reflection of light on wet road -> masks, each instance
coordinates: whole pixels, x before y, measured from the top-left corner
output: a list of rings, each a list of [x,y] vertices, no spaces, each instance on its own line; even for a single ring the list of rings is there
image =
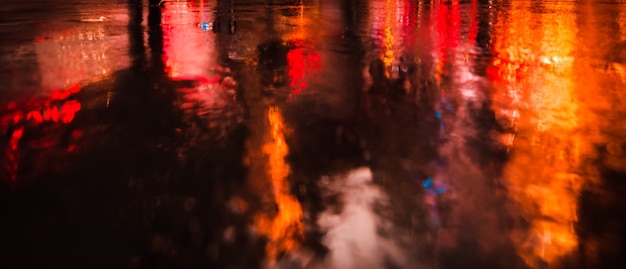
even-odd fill
[[[443,76],[447,75],[446,64],[450,62],[448,58],[451,53],[455,50],[458,45],[460,35],[459,31],[460,23],[460,7],[457,1],[449,5],[441,3],[436,4],[434,12],[435,18],[432,34],[435,41],[435,47],[433,54],[435,65],[434,73],[436,81],[440,84],[443,79]]]
[[[531,223],[529,230],[516,230],[511,236],[518,246],[518,252],[529,266],[538,266],[538,259],[551,264],[578,248],[578,241],[574,228],[577,217],[578,196],[585,179],[577,173],[580,162],[580,148],[583,141],[580,136],[579,102],[575,93],[573,57],[577,31],[572,3],[549,4],[553,8],[559,8],[559,13],[540,14],[534,13],[530,2],[512,2],[512,10],[516,13],[510,15],[510,21],[497,24],[495,50],[499,56],[494,61],[496,68],[495,82],[499,89],[495,94],[496,104],[494,108],[499,117],[507,119],[515,135],[515,140],[508,139],[512,154],[510,162],[506,165],[504,174],[508,184],[510,196],[521,210],[522,217]]]
[[[128,58],[123,50],[128,44],[127,35],[111,35],[107,30],[108,20],[88,23],[83,23],[78,27],[54,33],[52,37],[44,39],[35,39],[34,44],[41,76],[41,87],[45,90],[61,89],[79,83],[89,83],[102,79],[106,76],[129,65]]]
[[[374,268],[427,268],[420,265],[416,258],[409,254],[403,245],[412,240],[407,231],[395,226],[384,214],[380,214],[383,208],[389,207],[389,198],[385,191],[373,182],[374,175],[370,168],[362,167],[329,177],[323,177],[319,182],[325,195],[336,197],[341,204],[340,209],[331,207],[320,213],[318,217],[318,225],[325,235],[322,242],[331,250],[325,258],[323,266],[312,268],[347,269]]]
[[[387,1],[376,1],[371,3],[373,11],[371,17],[372,31],[372,36],[375,42],[379,42],[378,46],[380,47],[381,51],[379,56],[382,60],[386,69],[386,74],[388,77],[397,75],[399,58],[403,55],[405,47],[410,42],[409,35],[411,19],[409,15],[411,11],[411,4],[405,1],[385,0]]]
[[[319,31],[318,27],[309,27],[318,23],[319,23],[320,11],[315,5],[307,6],[303,3],[289,7],[295,11],[294,12],[289,15],[282,15],[277,18],[281,23],[275,27],[281,29],[281,35],[284,40],[307,40],[316,35]],[[293,13],[297,13],[297,15],[293,14]]]
[[[115,7],[103,13],[108,16],[87,16],[68,24],[53,22],[47,27],[42,27],[39,37],[35,37],[29,46],[33,46],[40,78],[36,96],[18,96],[0,111],[0,129],[7,130],[10,135],[10,141],[4,152],[3,165],[11,181],[17,180],[20,160],[20,152],[30,150],[35,146],[48,149],[59,143],[51,134],[63,128],[60,124],[70,124],[81,109],[81,102],[72,98],[81,90],[83,85],[104,79],[129,65],[126,48],[128,44],[127,35],[115,32],[116,27],[127,24],[126,10]],[[46,126],[41,137],[34,139],[31,135],[28,145],[21,142],[23,136]],[[67,147],[66,152],[75,152],[77,145],[71,144]],[[18,74],[18,76],[35,77],[31,74]]]
[[[307,88],[309,84],[307,80],[311,73],[320,69],[320,58],[319,53],[310,46],[305,46],[302,41],[295,41],[295,47],[287,53],[288,75],[291,81],[290,86],[293,90],[293,94],[298,94],[303,90]]]
[[[291,7],[298,10],[297,16],[279,16],[279,20],[283,22],[284,31],[281,35],[283,40],[287,42],[292,48],[287,52],[287,74],[290,81],[289,85],[294,96],[299,94],[310,85],[310,79],[314,72],[319,71],[320,67],[320,56],[315,47],[318,41],[316,39],[319,34],[319,27],[309,27],[319,22],[320,11],[313,6],[306,7],[303,2],[297,7]]]
[[[624,114],[626,110],[624,89],[626,85],[623,66],[625,51],[621,49],[622,53],[615,49],[626,40],[625,30],[626,26],[626,8],[625,4],[615,5],[593,5],[594,1],[585,1],[579,8],[576,20],[579,27],[577,49],[582,57],[576,57],[573,76],[575,83],[575,92],[580,101],[577,113],[581,139],[578,150],[580,155],[577,173],[584,178],[584,189],[586,193],[580,203],[579,255],[588,260],[588,268],[608,268],[602,265],[604,253],[612,252],[619,256],[623,251],[623,244],[617,244],[615,239],[624,235],[623,229],[608,223],[622,222],[623,213],[614,212],[623,209],[623,201],[621,197],[623,193],[623,175],[618,179],[606,175],[607,170],[622,173],[626,172],[626,156],[624,152],[626,125]]]
[[[54,90],[50,96],[32,98],[23,103],[12,102],[7,105],[0,118],[0,130],[6,130],[9,135],[9,142],[5,149],[2,165],[4,170],[7,174],[0,175],[8,177],[11,182],[16,181],[18,173],[20,153],[19,145],[25,131],[47,123],[59,123],[68,124],[73,121],[77,112],[81,110],[81,104],[76,100],[69,100],[67,99],[81,90],[79,84],[64,90]],[[69,153],[76,149],[76,145],[70,145],[67,149]]]
[[[463,132],[463,136],[473,133],[472,127],[466,125],[463,121],[467,118],[465,106],[467,102],[478,101],[482,95],[479,83],[480,78],[474,73],[475,64],[473,54],[478,51],[475,40],[477,28],[476,2],[462,6],[456,2],[449,4],[439,4],[435,5],[435,17],[432,25],[434,46],[433,55],[434,65],[431,70],[435,81],[439,87],[440,100],[435,104],[437,118],[442,119],[446,111],[453,112],[453,104],[459,102],[459,107],[456,112],[455,123],[442,120],[443,125],[458,125],[454,132]]]
[[[392,32],[392,26],[396,23],[395,16],[394,9],[392,5],[394,4],[391,0],[387,0],[384,10],[390,13],[386,17],[383,36],[384,52],[382,56],[384,64],[387,68],[391,67],[395,57],[394,52],[394,46],[396,41]]]
[[[193,2],[184,2],[171,2],[166,5],[162,12],[162,23],[164,39],[164,54],[163,59],[169,76],[174,79],[191,79],[206,76],[210,70],[216,65],[215,54],[215,33],[203,30],[203,22],[212,21],[213,11],[203,11],[204,6],[199,7]]]
[[[214,12],[211,8],[211,3],[206,4],[203,0],[198,7],[194,2],[183,1],[170,3],[163,8],[162,23],[164,38],[164,53],[163,57],[169,77],[175,80],[192,83],[177,90],[185,95],[180,107],[188,111],[190,115],[196,116],[209,120],[209,127],[225,127],[233,120],[238,120],[240,110],[236,103],[236,91],[237,83],[230,74],[230,69],[217,65],[216,34],[211,31],[207,31],[208,22],[213,22]],[[222,130],[219,137],[223,137],[228,135],[226,131]]]
[[[269,122],[271,141],[267,142],[263,147],[264,152],[268,155],[268,172],[277,208],[276,214],[272,216],[264,214],[257,215],[256,222],[256,226],[259,232],[268,237],[269,241],[266,246],[268,260],[272,265],[276,260],[277,256],[294,250],[298,247],[303,236],[303,231],[304,227],[302,222],[303,212],[300,204],[296,198],[290,194],[290,185],[288,181],[288,176],[290,173],[290,168],[284,159],[289,150],[284,137],[286,130],[280,110],[275,107],[271,107],[267,115]]]

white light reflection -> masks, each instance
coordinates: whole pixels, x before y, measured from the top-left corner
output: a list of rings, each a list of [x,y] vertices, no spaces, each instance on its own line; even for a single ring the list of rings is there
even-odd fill
[[[404,231],[393,225],[391,221],[381,216],[378,211],[382,208],[389,207],[389,198],[382,189],[373,183],[373,174],[370,168],[364,167],[349,171],[344,175],[336,175],[332,177],[323,177],[320,181],[325,196],[338,196],[341,203],[340,210],[330,208],[320,214],[318,221],[319,228],[325,233],[323,242],[331,251],[322,265],[314,268],[347,269],[372,268],[424,268],[408,252],[403,246],[411,240],[408,231]]]

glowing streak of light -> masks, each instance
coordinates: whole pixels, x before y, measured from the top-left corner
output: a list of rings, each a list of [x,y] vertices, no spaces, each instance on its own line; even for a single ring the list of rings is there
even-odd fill
[[[390,67],[393,62],[395,57],[393,48],[395,44],[395,39],[392,32],[392,24],[394,21],[392,16],[387,16],[386,25],[384,30],[384,34],[383,41],[385,49],[382,56],[385,67]],[[387,3],[389,8],[390,0]]]
[[[300,1],[300,9],[299,18],[300,24],[299,22],[300,31],[303,31],[304,23],[305,22],[304,17],[304,5],[303,1]]]
[[[387,0],[384,10],[387,12],[386,17],[384,29],[383,38],[384,51],[381,57],[386,68],[391,67],[395,59],[394,47],[396,42],[392,28],[396,22],[395,13],[393,13],[395,3],[391,0]],[[388,69],[386,72],[387,77],[391,76],[390,75]]]
[[[268,112],[268,118],[270,126],[270,133],[271,141],[265,144],[263,148],[264,152],[268,155],[268,172],[278,212],[273,217],[266,214],[257,215],[255,221],[257,229],[260,233],[268,237],[269,241],[266,246],[266,253],[270,264],[274,264],[278,255],[295,250],[298,247],[303,236],[304,228],[302,220],[303,212],[300,204],[296,198],[290,194],[290,185],[287,178],[290,173],[290,167],[285,161],[285,157],[289,152],[284,136],[286,130],[280,110],[275,107],[271,107]]]
[[[574,91],[572,54],[574,50],[576,33],[575,16],[567,10],[556,15],[532,15],[530,3],[522,2],[512,2],[512,8],[517,14],[509,16],[512,22],[496,25],[498,41],[494,42],[498,57],[494,60],[495,71],[490,71],[493,80],[500,89],[494,96],[495,104],[494,108],[501,118],[508,119],[515,133],[507,136],[507,144],[512,147],[512,158],[505,168],[504,174],[509,186],[510,196],[520,210],[523,218],[530,222],[530,229],[517,229],[511,237],[518,246],[518,253],[530,267],[540,267],[538,260],[552,265],[577,249],[578,239],[573,226],[577,219],[578,196],[585,180],[576,172],[580,165],[580,149],[582,141],[578,131],[580,127],[578,114],[580,105]],[[531,28],[536,19],[544,24],[537,30]],[[570,9],[569,4],[556,4],[558,9]]]
[[[16,182],[17,174],[19,166],[19,157],[18,144],[22,137],[24,129],[25,128],[21,127],[13,131],[9,143],[9,147],[6,148],[5,152],[6,160],[4,165],[5,169],[8,174],[9,180],[12,182]]]
[[[410,40],[411,32],[415,28],[410,25],[414,22],[410,14],[412,8],[411,4],[403,1],[391,0],[387,0],[383,2],[376,1],[372,3],[373,9],[371,20],[373,31],[372,35],[375,41],[381,50],[377,56],[382,61],[385,68],[385,74],[388,78],[392,76],[392,72],[390,72],[393,68],[397,68],[397,60],[403,53],[403,49],[411,45],[412,40]]]

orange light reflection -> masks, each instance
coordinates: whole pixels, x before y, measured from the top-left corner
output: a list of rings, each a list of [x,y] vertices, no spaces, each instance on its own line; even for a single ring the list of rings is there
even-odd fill
[[[266,253],[270,264],[275,263],[276,259],[280,254],[292,251],[298,247],[303,236],[304,228],[302,220],[303,212],[300,204],[297,199],[290,194],[290,185],[288,181],[288,176],[290,173],[290,168],[284,159],[289,150],[284,138],[285,130],[286,130],[280,110],[276,107],[270,107],[267,115],[270,126],[270,132],[271,140],[263,145],[263,150],[268,156],[268,173],[275,200],[277,207],[277,213],[271,217],[269,214],[261,214],[257,215],[255,221],[256,227],[260,233],[268,237],[269,241],[266,246]]]
[[[386,69],[386,76],[389,77],[395,76],[394,68],[398,69],[399,59],[405,52],[405,48],[410,46],[411,41],[410,36],[412,18],[410,14],[412,8],[411,4],[404,1],[390,0],[385,1],[376,1],[371,3],[373,8],[371,23],[375,41],[379,43],[381,50],[379,57],[383,62]]]
[[[298,16],[281,16],[279,17],[282,22],[283,31],[282,38],[290,43],[293,47],[287,54],[287,74],[290,80],[290,86],[292,89],[292,95],[295,96],[299,94],[309,86],[311,76],[322,67],[319,53],[315,48],[315,41],[310,37],[322,35],[319,31],[319,27],[306,27],[309,26],[319,24],[319,19],[320,11],[312,6],[306,8],[303,2],[299,6]]]
[[[560,2],[551,4],[562,12],[537,14],[533,9],[531,2],[512,1],[511,6],[512,13],[504,15],[510,21],[500,21],[496,24],[494,47],[497,56],[493,63],[494,69],[489,72],[498,89],[494,94],[494,108],[499,118],[507,120],[512,131],[504,141],[511,149],[511,158],[504,170],[510,197],[521,211],[521,215],[531,226],[527,229],[519,228],[512,233],[511,237],[518,247],[518,253],[530,267],[541,267],[541,263],[555,264],[563,257],[573,252],[578,247],[578,239],[573,226],[577,219],[578,197],[585,179],[577,173],[580,162],[580,148],[583,141],[579,133],[580,124],[579,117],[580,103],[575,93],[573,57],[577,31],[573,3]]]
[[[383,37],[384,51],[382,57],[384,63],[386,67],[391,67],[392,64],[395,58],[394,52],[394,48],[396,41],[392,31],[392,26],[396,23],[395,15],[394,11],[393,13],[395,3],[391,0],[387,0],[384,10],[390,12],[386,16],[384,32]],[[389,74],[387,71],[387,77]]]

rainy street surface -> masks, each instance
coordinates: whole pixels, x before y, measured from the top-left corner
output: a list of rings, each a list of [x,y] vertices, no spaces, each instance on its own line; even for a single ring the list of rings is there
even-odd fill
[[[458,268],[547,269],[626,268],[626,3],[622,0],[430,0],[169,0],[159,3],[136,0],[0,0],[0,268],[181,269],[203,268],[284,269],[454,269]]]

